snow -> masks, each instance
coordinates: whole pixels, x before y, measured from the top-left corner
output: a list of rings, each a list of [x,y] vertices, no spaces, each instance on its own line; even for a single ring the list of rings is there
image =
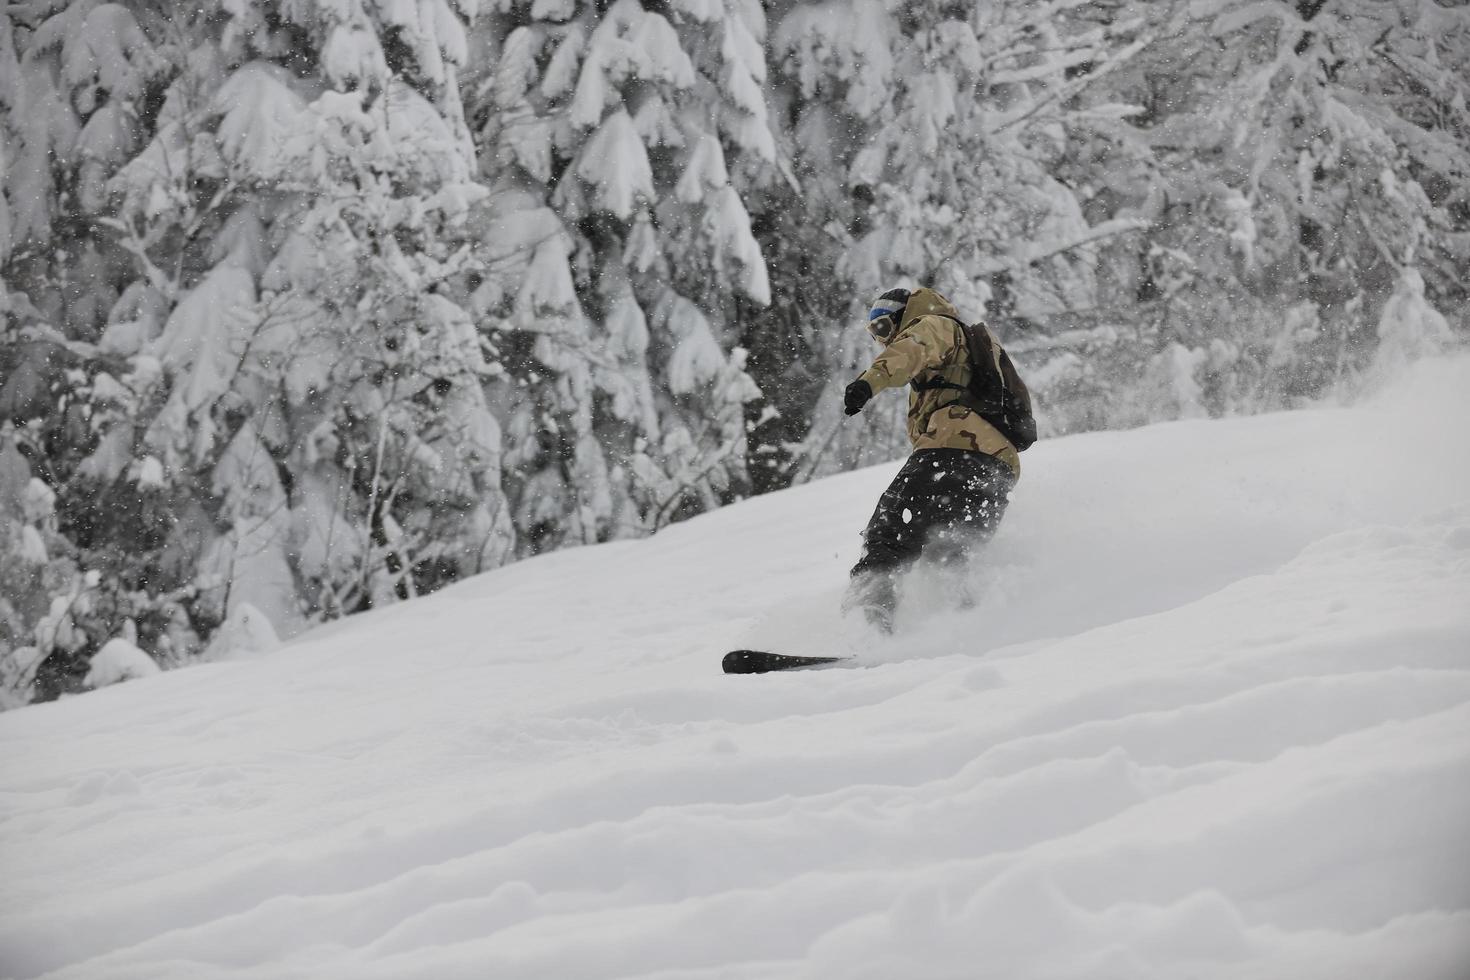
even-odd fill
[[[1455,335],[1444,315],[1434,308],[1426,298],[1424,281],[1418,270],[1412,267],[1401,268],[1399,278],[1380,315],[1378,330],[1380,343],[1374,354],[1373,370],[1391,372],[1405,365],[1451,348],[1455,342]]]
[[[652,172],[644,147],[627,112],[619,109],[606,117],[583,149],[577,165],[577,173],[595,192],[595,201],[599,208],[610,212],[623,219],[628,219],[639,202],[655,200]]]
[[[896,462],[756,499],[671,527],[648,540],[562,551],[480,576],[429,597],[306,633],[273,653],[180,670],[0,716],[0,974],[17,978],[723,978],[1230,978],[1463,980],[1470,961],[1470,617],[1470,356],[1419,364],[1365,404],[1221,421],[1195,420],[1045,441],[1029,452],[1012,508],[975,578],[981,601],[965,614],[904,609],[905,638],[862,651],[869,667],[744,678],[718,674],[719,654],[735,645],[770,642],[804,653],[841,649],[836,604],[861,526]]]
[[[289,73],[269,63],[251,62],[234,72],[214,96],[213,107],[223,115],[216,135],[223,157],[244,173],[255,175],[275,175],[283,169],[282,148],[301,126],[306,103],[291,87]],[[333,39],[347,30],[339,27],[333,31]],[[163,169],[160,177],[169,173]]]
[[[99,688],[129,680],[156,675],[161,670],[153,659],[127,639],[113,638],[103,645],[96,655],[90,658],[90,667],[83,682],[89,687]]]
[[[237,656],[246,656],[271,651],[280,646],[280,640],[268,616],[247,602],[242,602],[234,606],[229,617],[213,637],[205,654],[206,659],[217,660]]]

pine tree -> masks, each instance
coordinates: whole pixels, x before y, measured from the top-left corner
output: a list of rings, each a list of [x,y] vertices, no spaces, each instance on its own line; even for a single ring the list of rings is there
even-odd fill
[[[13,6],[0,29],[0,153],[5,159],[0,228],[0,384],[0,424],[12,473],[29,477],[21,533],[25,544],[5,583],[12,628],[0,644],[9,651],[6,686],[13,697],[56,696],[79,686],[89,658],[108,637],[128,628],[158,629],[178,611],[170,573],[161,563],[156,530],[167,516],[148,495],[122,486],[99,488],[89,472],[118,455],[118,440],[107,435],[132,395],[119,380],[126,367],[100,344],[132,263],[126,253],[111,247],[109,180],[145,141],[169,75],[169,60],[143,29],[151,12],[93,0]]]
[[[484,45],[494,51],[495,70],[481,80],[473,114],[492,196],[482,240],[492,266],[476,294],[481,317],[490,327],[508,374],[493,393],[506,420],[508,470],[516,474],[516,525],[526,550],[600,540],[654,528],[684,513],[717,505],[746,487],[744,406],[758,395],[735,345],[740,312],[769,302],[767,273],[740,192],[774,157],[762,92],[764,18],[759,4],[744,0],[645,7],[633,0],[607,5],[520,2],[482,24]]]
[[[228,5],[132,14],[117,5],[84,3],[40,9],[6,43],[0,69],[9,81],[2,148],[8,162],[5,229],[6,282],[25,287],[5,293],[7,379],[0,396],[18,445],[56,494],[59,527],[74,573],[50,590],[72,613],[49,612],[34,629],[48,631],[74,687],[90,654],[124,631],[166,665],[199,653],[201,639],[234,611],[253,607],[286,634],[310,617],[333,615],[414,593],[505,560],[512,536],[501,485],[500,433],[480,388],[491,366],[458,297],[477,261],[463,228],[480,197],[455,77],[465,55],[465,10],[428,0],[380,7],[352,3]],[[84,290],[72,287],[80,271],[92,277]]]
[[[171,318],[154,349],[176,377],[169,401],[149,434],[173,460],[212,463],[211,490],[227,529],[205,553],[203,569],[230,584],[217,613],[223,618],[233,602],[248,602],[289,633],[301,612],[290,607],[301,598],[309,615],[335,615],[417,592],[499,563],[509,551],[509,528],[500,491],[500,433],[479,389],[491,367],[457,295],[475,261],[464,231],[471,207],[481,198],[458,97],[457,66],[465,58],[465,22],[444,2],[426,0],[380,8],[356,4],[253,5],[234,13],[221,38],[221,63],[231,68],[212,106],[224,179],[241,201],[215,239],[214,266]],[[193,296],[208,310],[226,310],[224,323],[182,311]],[[301,60],[315,52],[314,70],[303,78]]]

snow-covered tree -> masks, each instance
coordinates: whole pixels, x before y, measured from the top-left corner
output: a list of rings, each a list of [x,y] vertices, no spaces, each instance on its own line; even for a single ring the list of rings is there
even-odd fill
[[[459,299],[459,285],[477,262],[463,229],[480,196],[457,86],[469,8],[425,0],[385,5],[352,3],[214,4],[133,14],[111,4],[34,5],[18,29],[8,20],[0,71],[25,88],[6,87],[3,151],[6,159],[6,361],[13,369],[0,396],[23,453],[47,460],[63,529],[100,614],[73,654],[85,658],[146,605],[138,643],[165,664],[200,652],[200,636],[247,604],[286,634],[312,616],[340,614],[498,564],[510,551],[510,526],[500,486],[500,434],[480,387],[492,368]],[[93,278],[79,299],[66,291],[80,269]],[[87,558],[92,552],[113,557],[106,568]]]
[[[188,575],[164,556],[160,525],[169,519],[167,501],[109,480],[100,485],[91,473],[118,444],[103,437],[136,403],[120,381],[128,364],[100,343],[133,269],[133,258],[117,244],[109,226],[113,206],[108,182],[146,140],[171,70],[167,47],[145,29],[158,14],[152,7],[83,1],[13,5],[0,28],[0,153],[5,159],[0,226],[0,420],[14,472],[22,461],[29,475],[33,535],[14,573],[26,579],[14,592],[8,575],[5,594],[18,630],[4,640],[12,663],[31,661],[5,683],[16,696],[53,696],[78,687],[89,656],[109,633],[130,621],[148,632],[166,657],[167,623],[178,619],[181,581]]]
[[[1470,9],[1413,0],[1255,3],[1223,0],[1193,7],[1186,29],[1158,43],[1113,79],[1116,95],[1145,109],[1129,120],[1132,143],[1148,150],[1131,172],[1117,169],[1094,207],[1139,214],[1151,225],[1138,250],[1113,253],[1117,305],[1130,304],[1144,329],[1134,355],[1163,358],[1176,343],[1192,351],[1206,405],[1214,412],[1278,406],[1317,392],[1368,361],[1389,298],[1420,278],[1422,302],[1455,310],[1465,303],[1470,240]]]
[[[491,267],[476,291],[479,316],[490,328],[509,374],[492,392],[506,421],[508,470],[516,475],[516,526],[527,549],[600,540],[659,526],[683,511],[713,507],[745,486],[745,405],[757,396],[736,343],[740,313],[770,301],[767,268],[752,233],[741,190],[768,167],[775,153],[764,100],[764,13],[754,0],[708,0],[644,6],[635,0],[602,4],[542,1],[510,4],[479,28],[494,67],[482,77],[472,113],[492,194],[482,238]]]
[[[220,616],[235,602],[248,602],[288,633],[301,612],[334,616],[500,563],[509,551],[509,527],[500,490],[500,434],[479,387],[491,370],[455,287],[476,264],[464,230],[471,206],[481,197],[460,109],[456,69],[465,57],[465,21],[442,0],[382,6],[351,3],[254,5],[238,10],[223,30],[220,60],[228,72],[208,110],[224,180],[242,199],[214,240],[214,266],[179,304],[152,349],[174,379],[169,401],[148,434],[172,464],[208,460],[223,533],[204,553],[203,570],[230,584]],[[314,53],[313,71],[302,78],[302,59]]]

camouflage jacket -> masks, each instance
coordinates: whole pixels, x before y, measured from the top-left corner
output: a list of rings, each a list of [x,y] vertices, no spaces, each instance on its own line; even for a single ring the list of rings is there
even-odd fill
[[[936,291],[921,287],[910,297],[899,330],[861,377],[875,392],[938,379],[963,387],[970,381],[969,355],[963,329],[957,321],[959,311]],[[1020,471],[1018,451],[997,429],[963,404],[964,392],[950,388],[909,391],[908,433],[914,449],[953,448],[984,453],[1002,460],[1019,477]]]

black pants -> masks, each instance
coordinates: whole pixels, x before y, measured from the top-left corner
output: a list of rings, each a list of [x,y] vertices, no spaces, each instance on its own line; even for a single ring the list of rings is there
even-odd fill
[[[921,558],[940,566],[953,566],[957,575],[973,550],[993,534],[1003,516],[1015,478],[1008,465],[984,453],[955,449],[928,449],[914,452],[882,495],[864,531],[864,550],[853,571],[844,607],[862,609],[874,626],[890,631],[900,575]]]

